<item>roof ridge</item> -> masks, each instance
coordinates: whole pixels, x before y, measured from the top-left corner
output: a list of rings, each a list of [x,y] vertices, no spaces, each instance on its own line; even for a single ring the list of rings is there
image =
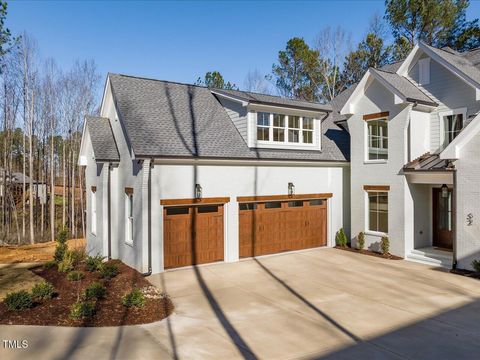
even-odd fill
[[[114,75],[130,78],[142,80],[154,81],[158,82],[174,84],[179,85],[196,87],[200,88],[209,89],[211,88],[206,87],[206,86],[188,83],[184,83],[176,81],[157,79],[149,77],[146,77],[131,75],[119,73],[113,73],[109,72],[107,76]]]

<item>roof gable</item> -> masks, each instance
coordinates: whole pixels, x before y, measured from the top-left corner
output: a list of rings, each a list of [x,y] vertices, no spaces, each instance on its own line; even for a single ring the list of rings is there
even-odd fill
[[[406,76],[409,70],[418,60],[420,54],[424,53],[431,58],[443,66],[466,83],[475,89],[476,93],[476,99],[480,101],[480,69],[476,63],[472,62],[472,60],[477,61],[479,56],[475,50],[470,53],[459,53],[446,49],[439,49],[428,45],[420,41],[413,49],[399,68],[396,73],[402,76]]]
[[[394,95],[394,100],[395,104],[410,103],[415,103],[433,107],[437,106],[437,103],[423,92],[406,78],[397,74],[377,69],[370,68],[363,77],[340,110],[340,114],[346,115],[355,113],[355,105],[373,81],[377,81],[381,84]]]
[[[92,146],[95,160],[99,162],[106,161],[118,162],[120,158],[117,146],[110,123],[109,119],[107,118],[95,116],[86,116],[85,121],[82,139],[81,150],[81,156],[84,156],[85,148],[84,142],[87,138],[86,133],[87,130]],[[79,165],[86,165],[84,158]]]

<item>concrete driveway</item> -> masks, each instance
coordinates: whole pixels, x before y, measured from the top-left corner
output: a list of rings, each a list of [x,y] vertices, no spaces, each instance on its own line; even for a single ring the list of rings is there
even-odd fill
[[[0,350],[0,359],[6,354],[24,359],[31,355],[37,358],[85,358],[89,356],[99,358],[253,358],[276,359],[308,358],[341,359],[471,359],[477,357],[480,350],[480,282],[411,262],[386,260],[327,248],[280,255],[228,264],[219,264],[179,270],[151,276],[149,280],[171,294],[176,307],[175,313],[166,320],[153,324],[133,327],[94,329],[69,329],[26,327],[0,327],[1,337],[27,338],[30,342],[28,350]]]

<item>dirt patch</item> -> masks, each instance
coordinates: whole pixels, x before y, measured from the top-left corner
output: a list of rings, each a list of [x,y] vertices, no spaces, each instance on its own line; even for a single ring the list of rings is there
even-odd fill
[[[356,248],[345,247],[335,246],[336,249],[338,249],[353,252],[382,258],[386,259],[395,260],[403,260],[403,258],[390,254],[385,254],[385,255],[381,253],[375,252],[368,250],[364,250],[354,249]]]
[[[15,291],[24,290],[29,291],[34,284],[39,282],[43,280],[41,277],[33,273],[30,268],[37,266],[36,264],[8,264],[4,265],[0,265],[0,301],[3,300],[7,293]]]
[[[450,269],[450,272],[454,274],[460,275],[477,279],[480,279],[480,273],[474,271],[462,269]]]
[[[0,324],[31,325],[82,326],[90,327],[95,326],[112,326],[142,324],[160,320],[168,316],[173,310],[173,304],[169,298],[156,298],[146,297],[145,305],[141,308],[134,307],[128,308],[122,305],[122,297],[128,292],[136,288],[141,288],[153,286],[139,272],[118,261],[114,261],[119,267],[119,274],[111,280],[106,281],[101,279],[98,272],[87,272],[82,265],[77,270],[85,271],[85,278],[79,281],[68,281],[66,274],[59,272],[55,269],[46,269],[41,266],[31,269],[35,274],[51,283],[58,293],[56,297],[41,304],[36,304],[33,308],[20,311],[9,311],[4,304],[0,302]],[[105,298],[97,301],[95,314],[92,318],[78,321],[69,318],[70,308],[82,294],[86,287],[94,281],[103,282],[107,290]]]
[[[54,240],[46,243],[40,243],[31,245],[13,246],[0,246],[0,264],[22,263],[45,262],[53,259],[53,255],[57,244]],[[85,239],[71,239],[67,241],[69,249],[84,249],[86,245]]]

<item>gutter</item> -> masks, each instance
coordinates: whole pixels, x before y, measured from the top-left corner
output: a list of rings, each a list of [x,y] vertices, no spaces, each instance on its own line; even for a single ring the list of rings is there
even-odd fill
[[[107,208],[108,220],[107,218],[108,224],[108,248],[107,259],[111,261],[111,226],[112,228],[111,221],[111,177],[112,163],[109,162],[108,165],[107,172],[108,170],[107,189]]]
[[[455,217],[453,222],[452,220],[453,245],[452,264],[452,269],[456,269],[457,267],[457,231],[456,233],[457,227],[456,225],[457,221],[457,170],[455,169],[453,173],[453,208],[454,206],[453,213]]]
[[[147,213],[148,223],[147,239],[148,247],[148,269],[146,273],[142,273],[142,276],[150,276],[152,273],[152,229],[151,212],[152,214],[151,207],[151,172],[154,162],[151,158],[148,170],[148,178],[147,182],[148,184],[147,190],[148,196],[147,195],[148,201],[147,199],[148,204],[147,209],[148,207],[148,215]]]

